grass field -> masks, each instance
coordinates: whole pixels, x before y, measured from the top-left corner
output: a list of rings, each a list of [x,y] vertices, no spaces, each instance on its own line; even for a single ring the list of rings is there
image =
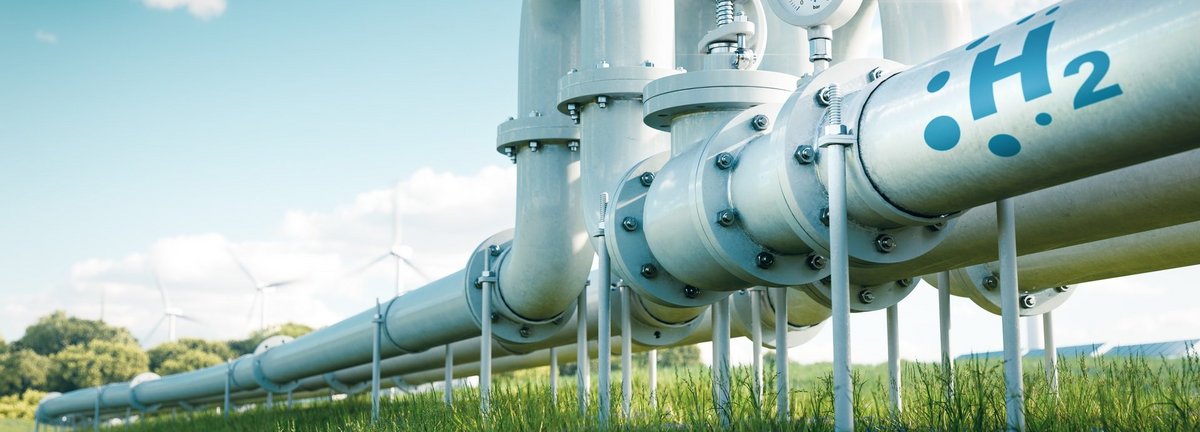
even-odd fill
[[[491,414],[485,419],[480,415],[477,392],[463,387],[455,391],[456,403],[452,408],[443,405],[441,392],[405,394],[383,401],[379,426],[369,424],[370,401],[366,394],[336,402],[319,402],[287,410],[256,408],[237,413],[228,422],[214,410],[171,418],[166,412],[151,416],[126,428],[130,431],[267,431],[550,430],[597,430],[595,394],[587,417],[579,416],[573,377],[561,377],[557,405],[551,402],[545,368],[496,376]],[[1026,363],[1027,422],[1030,430],[1101,431],[1159,431],[1200,429],[1200,360],[1104,359],[1064,359],[1061,365],[1060,392],[1057,398],[1050,393],[1040,361]],[[958,362],[954,376],[956,395],[948,400],[943,390],[945,380],[936,364],[904,363],[904,412],[897,417],[889,413],[885,371],[882,365],[855,367],[855,398],[857,425],[860,430],[1003,430],[1004,418],[1002,367],[998,361]],[[707,368],[660,369],[657,408],[649,404],[644,371],[636,371],[633,416],[621,417],[619,375],[614,373],[612,428],[630,430],[703,430],[718,429]],[[830,364],[791,366],[792,418],[783,424],[775,421],[773,377],[768,376],[762,407],[753,402],[748,368],[734,369],[733,428],[740,430],[832,430],[832,400]]]

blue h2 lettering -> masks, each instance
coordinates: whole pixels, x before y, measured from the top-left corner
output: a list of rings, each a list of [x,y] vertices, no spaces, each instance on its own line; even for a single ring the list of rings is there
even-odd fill
[[[1029,32],[1026,37],[1022,52],[1017,56],[1000,63],[995,63],[1000,46],[998,45],[981,52],[975,58],[969,81],[969,92],[972,115],[976,121],[997,112],[994,91],[994,83],[1014,75],[1019,75],[1025,102],[1051,93],[1048,75],[1047,56],[1049,39],[1054,23],[1052,21]]]

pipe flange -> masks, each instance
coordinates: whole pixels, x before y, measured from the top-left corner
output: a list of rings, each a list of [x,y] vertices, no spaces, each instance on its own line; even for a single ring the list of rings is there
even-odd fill
[[[297,388],[300,384],[298,380],[294,380],[287,383],[280,384],[272,381],[266,377],[262,370],[261,359],[256,356],[253,360],[253,377],[255,382],[263,389],[272,393],[287,393]]]
[[[537,321],[521,317],[506,306],[498,283],[493,284],[492,299],[492,310],[489,317],[492,322],[493,338],[515,344],[523,344],[539,342],[551,337],[566,326],[575,309],[576,302],[571,302],[562,313],[552,319]],[[481,306],[482,302],[482,285],[477,283],[477,278],[484,270],[485,254],[492,254],[491,263],[499,263],[503,254],[512,248],[513,230],[509,229],[496,234],[482,242],[472,253],[465,268],[464,288],[470,312],[477,325],[482,326]],[[493,265],[492,273],[497,274],[498,266]]]
[[[1001,295],[999,287],[999,276],[993,264],[980,264],[950,271],[951,292],[968,297],[977,305],[987,311],[997,315],[1001,315]],[[1036,316],[1051,311],[1061,305],[1076,291],[1072,285],[1054,287],[1020,287],[1018,300],[1019,308],[1019,316]]]
[[[502,154],[517,154],[515,147],[527,145],[531,142],[536,142],[544,144],[569,144],[573,142],[578,143],[580,139],[580,129],[571,120],[556,113],[550,113],[550,115],[517,118],[509,120],[497,126],[497,151]]]
[[[631,337],[634,343],[641,345],[653,347],[673,346],[681,341],[694,332],[703,322],[704,312],[698,313],[696,317],[682,323],[669,323],[658,319],[646,310],[641,297],[635,292],[630,292],[630,309]],[[610,303],[613,311],[611,317],[614,334],[625,334],[620,317],[623,312],[619,289],[609,289]]]
[[[733,295],[731,330],[734,335],[743,335],[750,338],[753,325],[749,290],[742,290]],[[766,347],[770,349],[776,349],[774,334],[775,306],[772,299],[771,290],[788,288],[770,288],[754,287],[760,290],[760,330],[764,336],[761,342]],[[811,340],[818,334],[828,320],[823,320],[815,324],[799,325],[791,320],[789,315],[787,335],[787,348],[798,347]],[[789,297],[796,295],[803,295],[800,293],[789,293]]]
[[[844,94],[854,92],[844,99],[843,112],[847,124],[857,124],[862,106],[870,92],[885,79],[869,77],[872,70],[899,71],[904,67],[894,62],[878,59],[856,59],[840,63],[818,75],[801,81],[800,88],[784,105],[779,114],[779,125],[769,139],[779,156],[773,159],[783,166],[777,170],[784,197],[793,215],[786,221],[796,236],[818,253],[829,256],[828,204],[823,167],[811,152],[818,148],[817,142],[827,110],[818,99],[817,94],[830,84],[837,83]],[[853,264],[862,267],[901,262],[923,255],[943,240],[956,220],[949,216],[937,218],[918,218],[896,209],[872,187],[863,170],[856,145],[850,145],[847,159],[847,207],[853,210],[848,228],[848,254]],[[807,149],[810,153],[801,158],[800,152]]]
[[[850,302],[849,307],[851,312],[867,312],[881,310],[896,305],[911,293],[918,281],[912,277],[888,283],[867,286],[851,283],[849,287],[850,293]],[[819,281],[799,287],[815,300],[828,307],[832,307],[831,297],[832,293],[829,279],[825,278]]]
[[[322,375],[326,384],[332,389],[343,394],[350,395],[358,394],[368,388],[371,382],[361,382],[352,386],[346,384],[336,379],[333,372]]]
[[[389,327],[386,322],[387,317],[391,316],[391,309],[401,297],[393,297],[392,299],[388,300],[382,308],[381,316],[383,317],[384,322],[381,328],[381,340],[389,343],[402,354],[408,354],[417,352],[421,350],[411,350],[400,345],[390,334]]]
[[[725,297],[727,292],[702,289],[684,283],[666,271],[650,250],[644,231],[644,211],[647,193],[657,173],[670,158],[669,152],[663,152],[641,161],[625,174],[624,179],[618,186],[606,217],[607,222],[605,239],[611,258],[612,268],[637,295],[645,299],[659,304],[676,307],[695,307],[709,305]]]
[[[571,106],[575,106],[576,115],[583,106],[589,103],[597,103],[598,98],[602,97],[612,100],[641,98],[645,87],[650,82],[666,76],[682,73],[678,70],[649,66],[645,67],[600,67],[596,69],[570,72],[559,80],[558,103],[557,108],[561,113],[571,115]]]
[[[693,168],[691,181],[693,197],[692,208],[709,252],[720,266],[746,284],[739,287],[722,287],[727,290],[741,289],[749,285],[776,286],[793,286],[814,282],[828,275],[828,269],[824,266],[817,268],[808,265],[809,253],[796,254],[773,250],[750,237],[737,220],[736,209],[731,201],[730,178],[738,168],[737,157],[752,140],[770,132],[771,124],[761,129],[746,126],[759,115],[770,117],[778,111],[779,105],[762,105],[745,110],[732,118],[705,143]],[[731,223],[722,218],[728,212],[734,212],[734,219]]]
[[[144,383],[160,379],[160,375],[150,372],[144,372],[134,377],[130,382],[128,396],[129,406],[144,413],[151,413],[158,410],[163,404],[144,405],[137,397],[135,390],[137,386]]]
[[[730,70],[704,70],[669,76],[650,82],[644,88],[644,123],[649,127],[670,132],[672,118],[689,113],[719,110],[743,110],[759,105],[784,102],[796,88],[797,77],[783,73],[764,71]]]

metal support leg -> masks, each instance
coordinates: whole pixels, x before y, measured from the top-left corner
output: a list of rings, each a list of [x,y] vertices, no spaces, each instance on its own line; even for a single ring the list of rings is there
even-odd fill
[[[775,315],[774,329],[775,333],[776,355],[775,361],[776,365],[777,421],[784,424],[790,417],[789,389],[787,329],[788,323],[787,297],[789,288],[781,287],[776,290],[774,303]]]
[[[273,392],[269,392],[267,393],[266,402],[266,408],[269,410],[273,408]]]
[[[599,280],[597,285],[599,302],[598,333],[598,392],[599,400],[598,417],[601,428],[607,428],[611,406],[610,396],[611,346],[611,264],[604,237],[603,217],[597,235],[600,239],[597,250],[599,266]],[[601,199],[602,203],[602,215],[607,214],[608,194],[603,192]]]
[[[101,404],[102,388],[98,387],[94,405],[93,427],[94,431],[98,432],[100,428],[101,417],[100,412]]]
[[[577,369],[576,373],[577,379],[577,392],[580,414],[582,416],[586,416],[588,407],[590,387],[590,356],[588,352],[588,336],[587,331],[588,327],[587,308],[587,285],[586,283],[577,300],[577,314],[576,318],[577,326],[577,352],[576,359]]]
[[[1059,393],[1059,386],[1056,345],[1054,339],[1052,312],[1048,311],[1042,315],[1043,325],[1043,339],[1045,363],[1046,371],[1050,390],[1057,400]]]
[[[833,354],[833,382],[835,430],[848,431],[854,429],[853,388],[851,375],[849,310],[849,284],[847,230],[848,220],[846,205],[845,150],[844,144],[832,143],[823,147],[823,158],[826,162],[828,187],[831,283]],[[837,85],[830,85],[826,90],[829,96],[829,120],[827,128],[841,126],[841,97]]]
[[[371,397],[372,404],[371,419],[372,423],[377,423],[379,419],[380,391],[380,372],[381,350],[382,327],[384,322],[380,304],[377,298],[377,311],[373,318],[374,327],[372,345],[373,345],[372,366]]]
[[[453,378],[454,358],[453,351],[450,344],[446,344],[445,347],[444,382],[444,402],[447,407],[452,406],[453,402]]]
[[[623,285],[620,289],[621,317],[621,356],[622,378],[622,411],[624,418],[630,419],[632,403],[632,345],[630,311],[630,288]]]
[[[716,302],[712,307],[713,326],[712,349],[713,358],[712,362],[714,403],[722,429],[728,427],[731,422],[729,358],[730,324],[730,296]]]
[[[648,353],[648,375],[649,397],[649,401],[651,409],[657,409],[657,363],[658,361],[657,350],[650,350]]]
[[[294,392],[291,391],[287,392],[287,405],[286,405],[289,410],[293,408],[293,393]]]
[[[559,368],[558,363],[557,348],[552,347],[550,350],[549,381],[551,400],[553,406],[557,406],[558,398],[558,380]]]
[[[1023,431],[1025,427],[1020,339],[1018,293],[1018,283],[1015,218],[1014,202],[1011,198],[997,201],[997,213],[1002,321],[1004,370],[1006,386],[1005,398],[1007,430]]]
[[[939,330],[943,379],[945,386],[946,401],[953,399],[954,389],[953,362],[950,351],[950,328],[951,324],[950,317],[950,275],[949,271],[944,271],[937,274],[939,290]]]
[[[761,408],[762,404],[763,382],[762,336],[761,315],[761,307],[760,300],[762,289],[757,287],[748,290],[751,312],[751,335],[753,363],[753,396],[754,406]]]
[[[224,395],[222,412],[225,419],[229,420],[229,412],[231,407],[230,396],[230,390],[233,367],[233,362],[227,362],[227,367],[224,388]]]
[[[894,416],[898,416],[902,410],[902,398],[901,394],[902,380],[900,365],[900,360],[898,334],[898,305],[893,305],[886,309],[888,353],[888,363],[890,408]]]
[[[491,271],[492,247],[485,253],[484,270],[480,279],[481,291],[481,313],[482,329],[479,382],[480,396],[480,405],[481,415],[486,417],[490,410],[490,398],[492,363],[492,319],[491,292],[493,288],[494,275]]]

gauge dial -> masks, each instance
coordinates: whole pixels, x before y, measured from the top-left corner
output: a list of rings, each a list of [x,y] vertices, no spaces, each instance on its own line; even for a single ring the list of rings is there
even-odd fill
[[[802,27],[810,27],[824,24],[835,28],[839,27],[849,21],[860,7],[862,0],[769,0],[770,6],[776,15],[789,24]]]

